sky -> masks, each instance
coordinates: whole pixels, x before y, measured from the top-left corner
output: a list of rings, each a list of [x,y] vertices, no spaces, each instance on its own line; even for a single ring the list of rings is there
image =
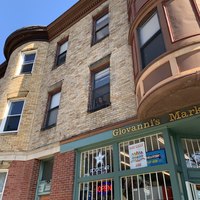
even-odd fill
[[[0,64],[4,62],[6,60],[5,59],[3,51],[4,45],[7,38],[10,34],[18,29],[29,26],[39,25],[43,26],[47,26],[77,2],[79,0],[22,0],[1,0],[0,5]]]

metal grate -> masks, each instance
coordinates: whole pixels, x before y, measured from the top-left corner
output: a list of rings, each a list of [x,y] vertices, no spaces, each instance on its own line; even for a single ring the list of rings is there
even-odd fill
[[[107,147],[103,147],[87,151],[81,153],[81,158],[80,175],[81,177],[88,176],[92,176],[102,174],[109,173],[113,172],[113,151],[112,146],[105,146]]]
[[[200,139],[182,139],[182,143],[184,152],[184,156],[186,161],[186,164],[188,168],[200,168]]]
[[[163,149],[165,148],[164,141],[162,134],[156,134],[154,135],[153,135],[137,139],[124,142],[123,142],[119,144],[120,154],[120,170],[126,170],[130,169],[130,163],[129,152],[128,147],[133,144],[139,143],[140,142],[144,142],[145,146],[145,148],[146,152],[151,151],[157,150],[159,149]]]
[[[111,179],[105,179],[103,180],[93,181],[89,182],[81,183],[79,189],[79,200],[113,200],[114,198],[114,189],[113,180]]]
[[[164,171],[162,172],[158,172],[145,174],[129,176],[121,178],[121,192],[122,196],[121,199],[124,200],[162,200],[164,199],[169,200],[173,200],[172,187],[171,189],[170,175],[168,172]]]

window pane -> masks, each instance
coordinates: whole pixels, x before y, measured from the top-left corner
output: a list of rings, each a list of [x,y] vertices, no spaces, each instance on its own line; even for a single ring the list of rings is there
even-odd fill
[[[25,54],[24,59],[24,63],[27,62],[34,62],[35,57],[35,53],[33,54]]]
[[[143,46],[156,32],[160,30],[160,24],[159,26],[158,16],[156,12],[148,21],[139,28],[140,41],[140,45]]]
[[[47,160],[49,161],[44,161],[43,163],[43,167],[42,180],[50,181],[52,178],[53,164],[53,160]]]
[[[52,110],[51,111],[50,109],[48,117],[47,126],[50,126],[56,124],[58,111],[58,108]]]
[[[93,87],[97,88],[109,83],[110,81],[109,72],[109,68],[108,68],[104,70],[102,70],[102,71],[95,74],[95,86]]]
[[[7,173],[5,172],[0,172],[0,193],[2,193],[5,180],[6,176]]]
[[[97,31],[103,27],[107,24],[109,23],[109,21],[108,14],[105,15],[96,21],[96,31]]]
[[[21,73],[31,73],[32,71],[33,63],[29,63],[31,64],[24,64],[22,67]]]
[[[9,116],[11,117],[7,117],[4,129],[4,131],[13,131],[18,129],[19,122],[20,118],[20,116]]]
[[[148,64],[153,60],[163,53],[165,52],[165,47],[163,37],[161,31],[156,37],[151,40],[151,42],[150,42],[141,49],[142,58],[143,66],[144,67]]]
[[[96,41],[97,41],[103,38],[109,34],[109,29],[107,25],[106,28],[105,26],[102,30],[101,28],[97,33],[96,31]]]
[[[57,59],[57,65],[60,65],[64,63],[66,59],[66,52],[65,52],[61,54],[60,54]]]
[[[60,49],[59,54],[61,54],[66,51],[67,51],[68,46],[68,42],[66,42],[60,46]]]
[[[51,102],[50,109],[54,108],[58,106],[59,106],[60,98],[61,93],[60,92],[55,94],[54,94],[51,99]]]
[[[11,102],[11,103],[8,115],[10,115],[21,114],[24,102],[25,101],[19,101],[15,102]]]

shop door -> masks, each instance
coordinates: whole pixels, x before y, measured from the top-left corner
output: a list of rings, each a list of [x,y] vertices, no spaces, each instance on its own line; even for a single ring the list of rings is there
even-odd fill
[[[200,184],[195,184],[190,182],[186,182],[187,191],[188,195],[188,199],[191,200],[200,200]]]

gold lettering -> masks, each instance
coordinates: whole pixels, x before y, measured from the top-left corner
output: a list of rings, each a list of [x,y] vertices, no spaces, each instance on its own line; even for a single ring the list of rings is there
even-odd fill
[[[131,127],[128,127],[127,129],[126,127],[127,133],[131,132]]]
[[[126,134],[126,129],[121,129],[121,133],[123,134]]]
[[[155,119],[155,125],[157,126],[161,124],[161,123],[160,119]]]
[[[200,107],[194,106],[195,112],[195,114],[200,114]]]
[[[179,119],[181,119],[180,112],[180,111],[175,112],[177,113],[169,113],[170,120],[168,121],[172,122],[170,121],[175,121]]]
[[[181,117],[184,118],[188,117],[187,113],[185,112],[181,112]]]
[[[138,124],[137,127],[138,131],[139,130],[143,129],[143,124]]]
[[[116,130],[113,130],[112,134],[113,132],[113,136],[118,136],[119,134],[119,129],[114,129]]]
[[[133,132],[137,130],[136,126],[132,126],[131,128],[131,132],[132,130]]]
[[[188,110],[189,114],[189,116],[193,116],[195,111],[195,109],[190,109],[192,110]]]
[[[146,122],[143,124],[144,128],[149,128],[150,126],[149,122]]]

